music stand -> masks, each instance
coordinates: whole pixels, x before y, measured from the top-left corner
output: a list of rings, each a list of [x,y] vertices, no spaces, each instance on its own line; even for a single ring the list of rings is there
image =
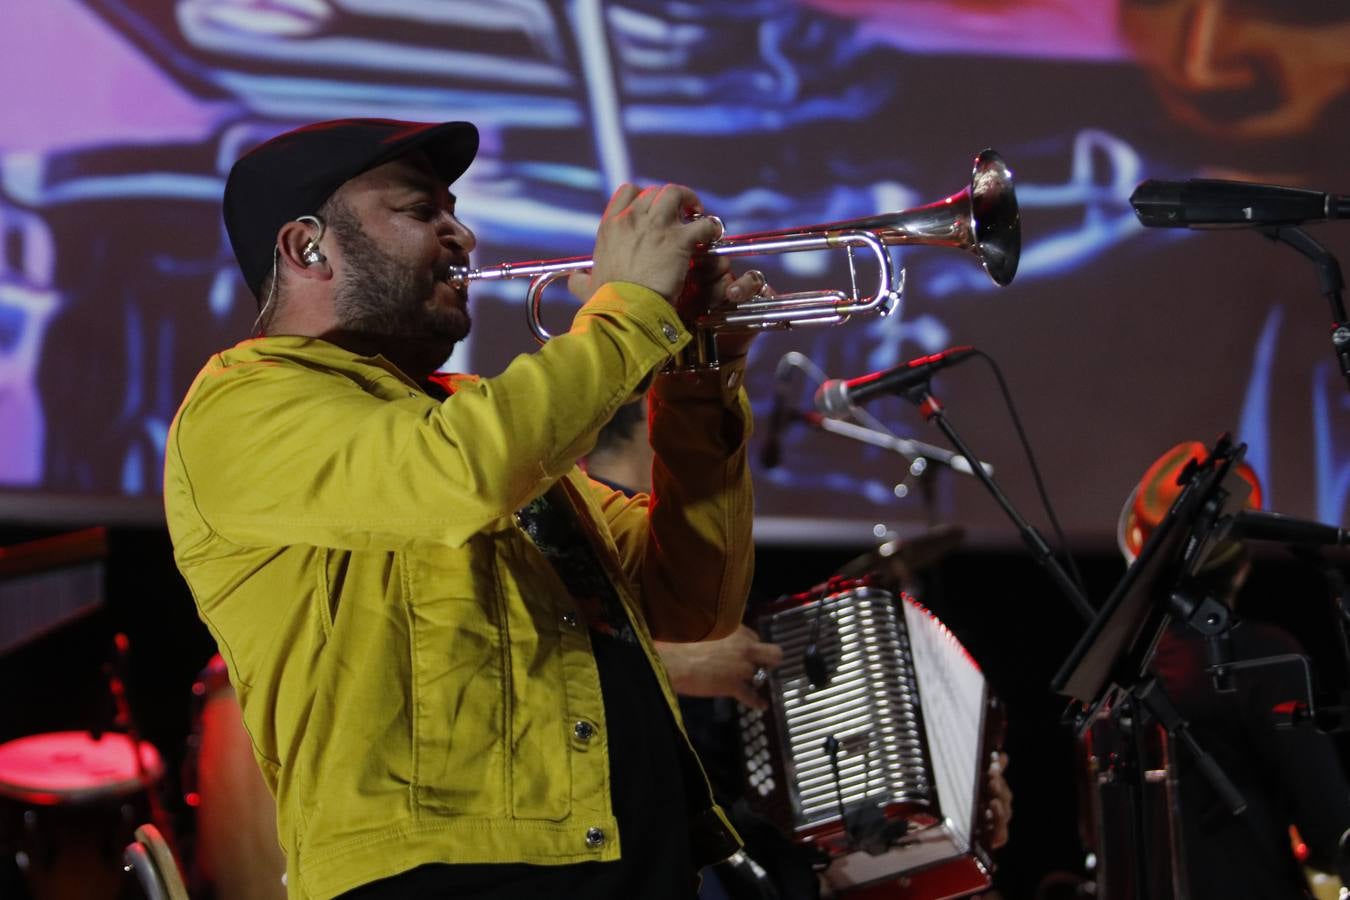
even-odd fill
[[[1190,579],[1197,573],[1246,500],[1251,488],[1236,470],[1246,448],[1223,435],[1203,461],[1189,463],[1177,480],[1185,486],[1054,678],[1051,687],[1081,703],[1075,715],[1076,732],[1083,737],[1108,702],[1112,719],[1137,721],[1136,708],[1147,711],[1166,733],[1190,753],[1199,771],[1234,816],[1246,810],[1246,801],[1216,762],[1193,737],[1186,722],[1148,667],[1168,622],[1175,617],[1216,643],[1224,640],[1230,624],[1227,607],[1210,596],[1192,597]],[[1113,764],[1128,792],[1133,849],[1124,855],[1128,874],[1122,883],[1122,895],[1146,898],[1160,883],[1157,874],[1170,871],[1174,896],[1186,898],[1184,859],[1176,842],[1170,841],[1170,869],[1157,870],[1146,839],[1145,773],[1137,755],[1143,751],[1135,740],[1121,743],[1125,758]],[[1117,726],[1127,733],[1138,727],[1136,723]]]
[[[1204,461],[1189,464],[1180,477],[1187,480],[1183,489],[1052,680],[1051,688],[1089,707],[1082,721],[1088,721],[1116,689],[1131,690],[1144,678],[1156,644],[1171,615],[1194,611],[1177,607],[1177,586],[1199,569],[1233,513],[1242,508],[1251,488],[1235,471],[1245,451],[1245,444],[1234,445],[1224,434]]]

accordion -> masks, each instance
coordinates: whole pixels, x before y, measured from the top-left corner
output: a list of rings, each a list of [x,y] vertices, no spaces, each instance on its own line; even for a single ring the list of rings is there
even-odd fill
[[[945,626],[917,602],[859,582],[832,582],[815,590],[778,601],[755,622],[762,636],[784,648],[783,663],[773,676],[768,710],[740,709],[740,722],[750,806],[798,841],[813,845],[829,862],[823,876],[836,892],[848,892],[878,882],[902,879],[924,897],[958,897],[990,887],[992,863],[983,841],[986,770],[1002,722],[979,667]]]

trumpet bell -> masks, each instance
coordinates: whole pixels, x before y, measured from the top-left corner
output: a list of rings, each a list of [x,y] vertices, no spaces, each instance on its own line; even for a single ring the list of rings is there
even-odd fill
[[[1015,277],[1020,256],[1020,213],[1011,170],[1001,156],[991,148],[976,155],[969,184],[962,190],[936,202],[902,211],[745,236],[759,240],[811,234],[833,234],[859,230],[874,232],[885,245],[920,244],[951,247],[971,251],[978,257],[990,278],[1000,286],[1007,286]]]
[[[981,260],[986,272],[997,285],[1006,286],[1013,280],[1019,264],[1021,240],[1020,211],[1015,192],[1012,173],[1001,156],[992,150],[986,149],[976,157],[968,198],[974,230],[974,245],[972,249]]]

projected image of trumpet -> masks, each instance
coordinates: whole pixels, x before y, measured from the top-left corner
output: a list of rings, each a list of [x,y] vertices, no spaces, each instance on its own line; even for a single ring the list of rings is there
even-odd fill
[[[850,282],[848,290],[832,288],[754,297],[704,313],[695,322],[694,358],[687,362],[686,368],[703,368],[717,365],[715,337],[719,333],[785,329],[810,325],[835,325],[860,315],[889,315],[898,309],[903,292],[904,271],[893,266],[888,247],[909,244],[945,246],[974,252],[995,284],[1008,285],[1015,275],[1020,252],[1020,218],[1011,170],[999,154],[987,148],[975,158],[970,184],[956,194],[922,207],[837,222],[723,237],[702,251],[715,256],[737,257],[838,249],[846,253]],[[512,278],[529,278],[526,301],[530,330],[541,344],[551,337],[541,321],[542,292],[553,280],[592,268],[591,258],[575,258],[538,262],[509,263],[459,271],[452,276],[461,283]],[[870,253],[878,271],[874,290],[865,295],[860,287],[857,255]]]

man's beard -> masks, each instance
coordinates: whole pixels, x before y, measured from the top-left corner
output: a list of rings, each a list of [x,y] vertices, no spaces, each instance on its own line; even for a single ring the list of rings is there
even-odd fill
[[[340,242],[346,269],[342,283],[337,287],[334,303],[340,327],[347,331],[393,338],[424,340],[439,338],[453,343],[462,340],[470,331],[470,318],[466,308],[435,303],[434,296],[438,282],[430,271],[408,267],[382,250],[364,233],[356,222],[339,215],[330,226]]]

